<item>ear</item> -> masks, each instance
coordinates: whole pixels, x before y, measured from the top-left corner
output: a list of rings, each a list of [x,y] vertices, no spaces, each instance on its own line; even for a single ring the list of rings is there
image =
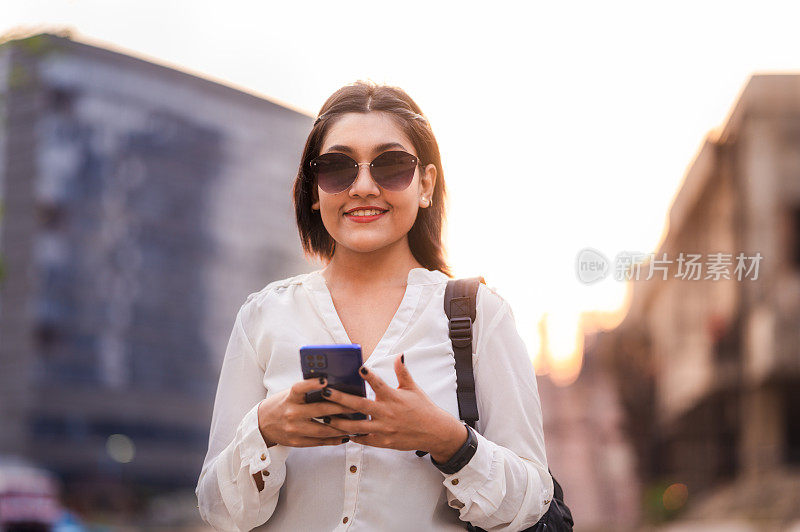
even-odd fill
[[[312,194],[312,199],[314,200],[311,206],[312,211],[313,210],[320,210],[320,203],[317,191],[315,190]]]
[[[429,206],[432,200],[437,175],[436,166],[433,164],[428,164],[421,175],[420,180],[420,205],[424,207]],[[428,201],[421,200],[426,197]]]

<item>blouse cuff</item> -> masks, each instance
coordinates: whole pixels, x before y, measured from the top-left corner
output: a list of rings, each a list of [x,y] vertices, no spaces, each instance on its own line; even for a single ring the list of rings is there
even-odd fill
[[[453,496],[448,496],[448,504],[454,508],[462,508],[464,502],[472,499],[474,493],[489,479],[491,471],[494,444],[479,433],[474,431],[478,441],[475,453],[467,464],[456,473],[448,474],[442,473],[444,477],[443,484]]]
[[[281,445],[275,445],[268,448],[260,430],[258,420],[258,412],[260,402],[246,413],[238,429],[241,445],[240,455],[242,468],[248,468],[251,475],[266,470],[271,465],[279,465],[285,463],[288,456],[289,448]]]

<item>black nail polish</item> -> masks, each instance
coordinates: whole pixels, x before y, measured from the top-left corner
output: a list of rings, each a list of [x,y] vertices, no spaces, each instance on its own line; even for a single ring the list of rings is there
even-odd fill
[[[325,387],[322,391],[323,396],[328,397],[332,396],[331,395],[331,392],[329,388]]]
[[[350,438],[348,437],[343,437],[342,439],[342,443],[344,443],[348,442]]]
[[[325,378],[323,377],[319,377],[319,380],[320,384],[325,384]]]
[[[367,375],[368,371],[366,367],[362,366],[360,369],[361,374],[363,375]]]
[[[324,423],[329,424],[331,421],[331,417],[329,416],[324,416],[323,419]]]
[[[402,361],[400,362],[404,364],[404,354],[402,354],[400,360]]]

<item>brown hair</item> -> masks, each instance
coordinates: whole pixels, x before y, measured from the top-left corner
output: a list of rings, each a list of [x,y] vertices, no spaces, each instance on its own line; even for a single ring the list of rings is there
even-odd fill
[[[428,121],[412,98],[400,88],[360,80],[340,88],[329,97],[322,107],[307,139],[293,188],[293,198],[298,229],[305,253],[329,261],[333,257],[335,242],[323,225],[320,212],[311,208],[316,187],[315,179],[308,171],[310,161],[319,155],[323,141],[332,124],[344,113],[382,111],[390,115],[413,144],[423,168],[429,164],[435,164],[437,174],[430,207],[419,209],[415,222],[408,233],[409,247],[416,260],[429,270],[438,270],[452,278],[442,240],[442,229],[446,219],[445,210],[446,190],[438,144]]]

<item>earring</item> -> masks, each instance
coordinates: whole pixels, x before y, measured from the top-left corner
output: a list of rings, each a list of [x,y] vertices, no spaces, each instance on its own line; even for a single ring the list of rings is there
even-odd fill
[[[422,199],[424,203],[424,205],[422,206],[427,207],[429,206],[433,203],[427,198],[423,197]]]

